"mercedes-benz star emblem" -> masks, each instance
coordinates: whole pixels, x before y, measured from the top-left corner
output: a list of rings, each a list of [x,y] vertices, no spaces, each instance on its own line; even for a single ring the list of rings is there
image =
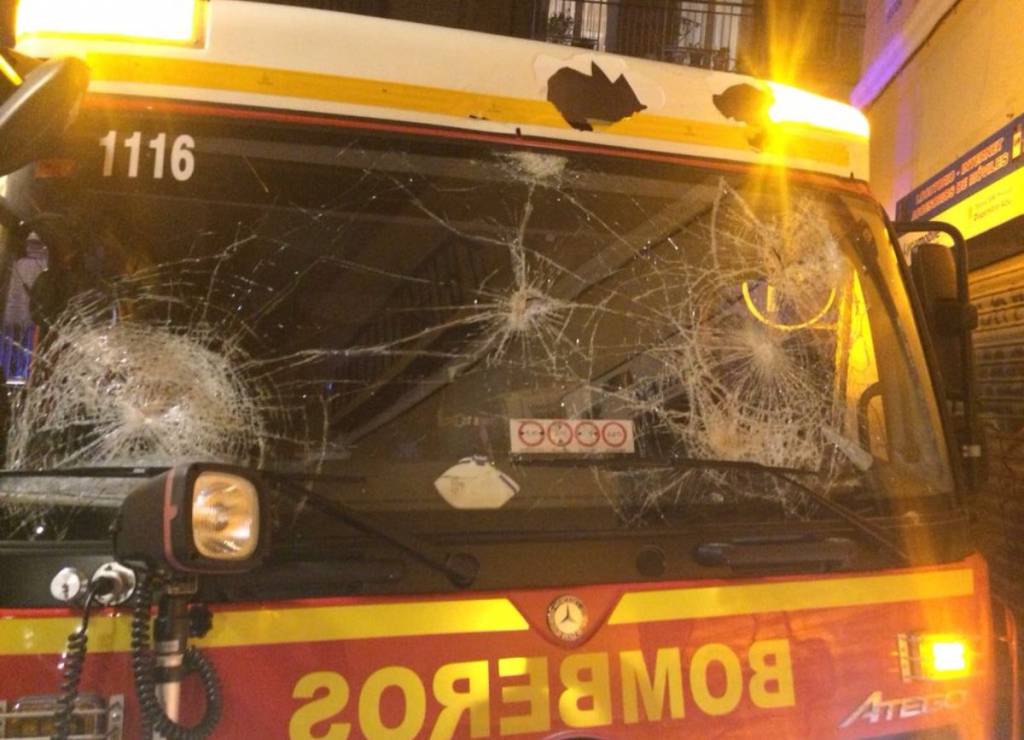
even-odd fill
[[[581,600],[573,595],[563,595],[552,601],[548,608],[547,615],[548,626],[556,637],[568,642],[578,640],[583,633],[587,625],[588,620],[585,608]]]

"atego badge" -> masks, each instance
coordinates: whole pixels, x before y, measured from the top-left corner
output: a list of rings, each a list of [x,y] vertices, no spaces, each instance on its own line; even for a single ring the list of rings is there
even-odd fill
[[[581,637],[588,623],[588,618],[583,602],[578,598],[572,595],[563,595],[552,601],[548,608],[547,619],[549,627],[554,635],[560,639],[569,642],[577,640]]]

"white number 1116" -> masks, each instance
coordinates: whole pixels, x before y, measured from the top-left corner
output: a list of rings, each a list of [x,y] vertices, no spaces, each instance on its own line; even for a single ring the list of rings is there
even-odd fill
[[[195,168],[194,139],[189,135],[184,134],[176,136],[170,146],[169,157],[170,173],[176,181],[187,181],[193,176]],[[153,179],[163,179],[168,158],[167,133],[160,133],[148,141],[147,147],[153,151],[153,164],[152,175]],[[132,178],[139,178],[140,162],[142,150],[142,132],[136,131],[123,137],[123,147],[128,150],[127,177]],[[102,177],[113,177],[117,153],[118,131],[112,130],[98,140],[104,151]]]

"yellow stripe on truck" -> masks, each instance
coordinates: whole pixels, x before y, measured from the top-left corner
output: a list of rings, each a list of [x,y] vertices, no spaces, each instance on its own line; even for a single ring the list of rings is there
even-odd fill
[[[201,646],[218,647],[357,639],[525,631],[530,627],[515,606],[506,598],[460,601],[431,601],[389,604],[311,607],[297,609],[221,612],[215,616],[215,629],[208,639],[195,641]]]
[[[252,66],[157,57],[118,55],[90,52],[85,56],[94,80],[151,84],[211,89],[408,110],[462,117],[474,117],[497,121],[569,128],[553,105],[547,102],[394,82]]]
[[[304,606],[216,612],[214,631],[198,645],[220,647],[361,639],[527,631],[530,626],[510,600],[503,598],[410,602],[357,605]],[[673,620],[725,617],[761,613],[837,608],[969,596],[974,593],[974,574],[970,568],[929,572],[742,585],[728,585],[633,592],[623,595],[607,622],[611,625],[627,625]],[[80,624],[77,617],[10,617],[0,617],[0,655],[61,653],[68,634]],[[89,650],[96,652],[122,652],[130,650],[129,617],[95,617],[89,623]]]
[[[612,625],[638,624],[663,621],[734,616],[777,611],[779,612],[847,607],[968,596],[974,593],[974,575],[971,569],[806,581],[661,590],[629,593],[623,596],[607,622]]]
[[[528,629],[528,623],[508,599],[431,601],[358,605],[271,608],[254,610],[216,611],[213,629],[208,638],[193,641],[199,646],[222,647],[361,639],[524,631]],[[0,655],[61,653],[64,649],[67,636],[81,623],[78,618],[26,617],[0,618]],[[127,652],[130,648],[130,618],[95,616],[89,622],[89,652]]]
[[[554,105],[547,101],[394,82],[252,66],[159,57],[90,53],[85,54],[94,80],[208,89],[386,108],[459,118],[473,118],[502,123],[540,126],[562,129],[571,128]],[[747,126],[640,113],[613,124],[599,127],[600,133],[752,152]],[[783,164],[787,156],[842,166],[849,165],[849,153],[846,144],[832,136],[819,137],[789,131],[767,137],[765,149],[777,164]]]
[[[0,618],[0,655],[60,654],[65,650],[67,637],[82,624],[79,617],[5,616]],[[88,651],[93,652],[127,652],[130,648],[130,620],[128,616],[116,617],[94,616],[89,620],[88,633]]]

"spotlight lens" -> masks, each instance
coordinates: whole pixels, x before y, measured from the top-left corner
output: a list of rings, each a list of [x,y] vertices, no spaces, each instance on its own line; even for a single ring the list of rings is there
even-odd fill
[[[259,534],[259,504],[256,490],[251,482],[239,476],[218,472],[203,472],[196,479],[193,487],[192,508],[192,522],[193,538],[196,548],[202,556],[210,559],[236,561],[247,559],[256,551]]]

